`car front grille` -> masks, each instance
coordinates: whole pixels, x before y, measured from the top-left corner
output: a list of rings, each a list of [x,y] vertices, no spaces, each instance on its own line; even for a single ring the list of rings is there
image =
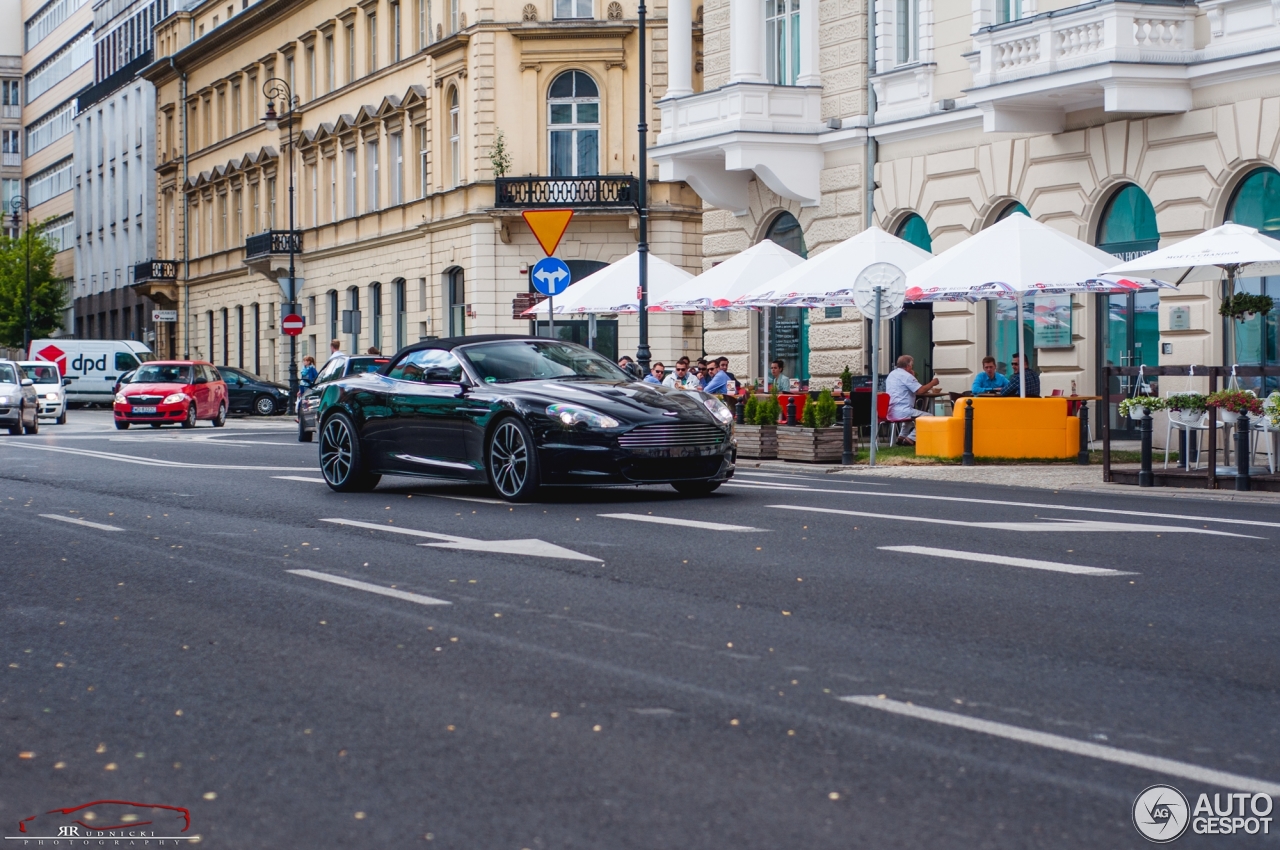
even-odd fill
[[[162,401],[163,396],[155,395],[135,395],[127,397],[127,401],[133,405],[148,405],[157,404]]]
[[[720,428],[712,424],[692,423],[673,423],[641,426],[619,436],[619,445],[625,449],[643,449],[697,447],[713,447],[723,445],[728,435]]]

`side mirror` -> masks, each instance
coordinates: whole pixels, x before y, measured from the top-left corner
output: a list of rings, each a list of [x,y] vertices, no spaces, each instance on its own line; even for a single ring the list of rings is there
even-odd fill
[[[207,384],[208,380],[205,376],[201,375],[196,377],[193,383],[194,385],[198,385]]]
[[[427,383],[459,383],[453,379],[451,369],[444,367],[434,366],[436,367],[428,367],[424,372],[423,377],[423,381]]]
[[[22,387],[29,387],[34,386],[34,380],[25,378],[20,381]]]
[[[63,377],[61,383],[63,387],[70,386],[72,379],[68,377]]]

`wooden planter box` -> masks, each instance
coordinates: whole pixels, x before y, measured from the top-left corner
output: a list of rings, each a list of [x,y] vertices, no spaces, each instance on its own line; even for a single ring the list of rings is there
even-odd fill
[[[843,430],[839,427],[815,429],[800,427],[781,426],[777,428],[778,459],[795,461],[829,463],[841,461],[843,452]]]
[[[738,456],[753,459],[773,459],[778,457],[779,448],[778,435],[778,428],[774,426],[764,426],[736,424],[735,429]]]

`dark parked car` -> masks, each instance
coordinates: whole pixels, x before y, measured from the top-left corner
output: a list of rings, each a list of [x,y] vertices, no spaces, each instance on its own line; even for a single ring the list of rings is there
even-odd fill
[[[419,343],[401,350],[382,371],[338,379],[323,385],[318,413],[319,453],[324,480],[336,491],[373,489],[383,474],[427,476],[488,483],[504,500],[529,500],[542,485],[669,484],[688,496],[708,494],[733,475],[732,414],[721,401],[703,393],[635,382],[610,361],[584,346],[544,338],[498,335],[450,338]]]
[[[298,442],[311,442],[316,428],[316,415],[324,385],[341,378],[364,373],[379,371],[390,362],[390,357],[366,355],[355,356],[342,354],[336,354],[327,361],[318,374],[314,387],[301,388],[298,409]]]
[[[242,369],[226,366],[217,366],[218,370],[227,386],[230,403],[230,411],[234,413],[245,412],[257,415],[266,416],[284,412],[288,406],[288,386],[265,380],[252,373]]]

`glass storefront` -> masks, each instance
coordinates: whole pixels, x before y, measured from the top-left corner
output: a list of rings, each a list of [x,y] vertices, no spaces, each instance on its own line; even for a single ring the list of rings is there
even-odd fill
[[[919,381],[926,382],[933,377],[932,361],[933,353],[932,323],[933,309],[931,304],[905,304],[902,312],[891,321],[889,328],[889,350],[891,367],[902,354],[911,355],[914,361],[914,371]],[[898,237],[928,252],[932,253],[932,241],[926,222],[919,215],[911,214],[901,222],[896,233]]]
[[[1274,238],[1280,238],[1280,173],[1270,168],[1261,168],[1248,175],[1238,188],[1228,208],[1227,220],[1252,227]],[[1244,321],[1231,321],[1235,344],[1235,362],[1244,365],[1280,366],[1278,339],[1280,335],[1280,310],[1274,310],[1265,316],[1256,316]],[[1259,295],[1269,295],[1280,304],[1280,276],[1240,278],[1236,283],[1236,291]],[[1264,387],[1262,378],[1243,379],[1241,384],[1262,394],[1280,389],[1280,379],[1269,377]]]
[[[1011,366],[1015,354],[1021,351],[1026,352],[1031,368],[1038,369],[1037,351],[1034,344],[1034,299],[1026,296],[1023,300],[1023,326],[1020,340],[1017,324],[1017,299],[998,299],[987,302],[987,356],[994,356],[997,362],[997,372],[1011,379],[1015,376]],[[1029,215],[1027,208],[1019,202],[1012,202],[1003,208],[995,220],[1001,221],[1015,214]]]
[[[768,339],[767,362],[779,359],[784,363],[783,373],[793,379],[805,382],[809,381],[808,309],[791,307],[763,308],[759,315],[761,337]],[[789,213],[783,212],[773,221],[766,235],[767,239],[803,258],[807,258],[807,252],[800,223]],[[767,363],[761,365],[767,375]]]

